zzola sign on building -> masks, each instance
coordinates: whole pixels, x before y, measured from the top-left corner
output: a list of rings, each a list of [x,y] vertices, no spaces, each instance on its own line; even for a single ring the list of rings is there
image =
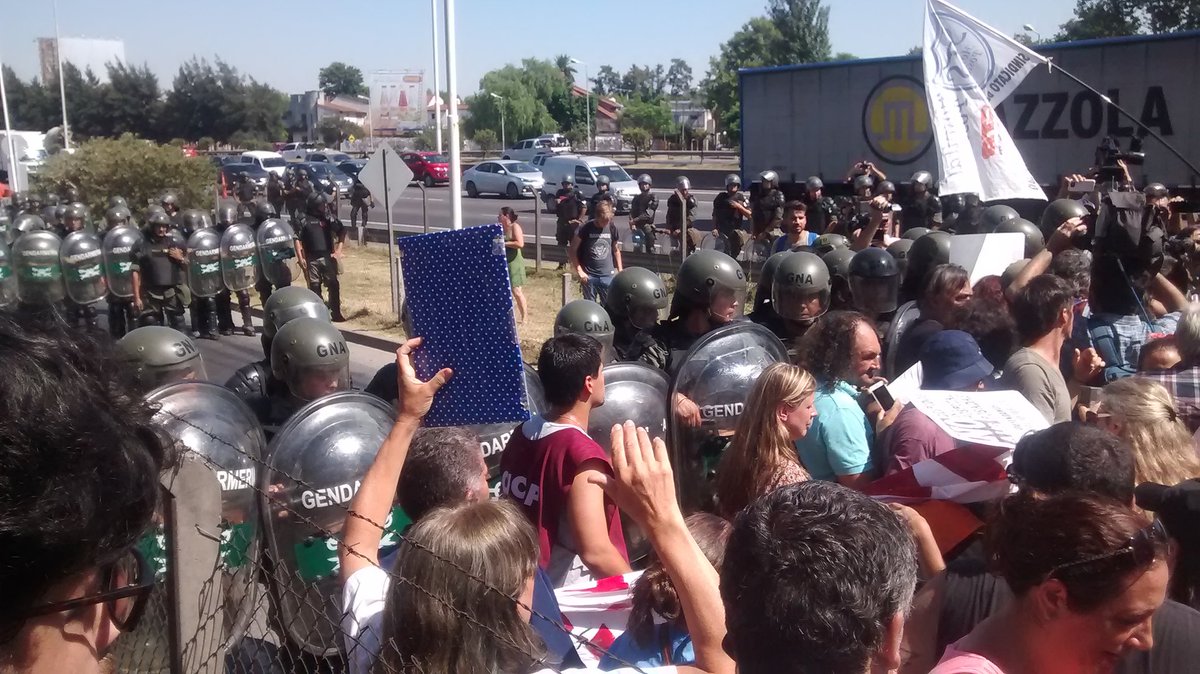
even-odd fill
[[[751,176],[770,167],[790,182],[802,181],[808,176],[842,177],[854,162],[869,158],[891,177],[903,179],[919,168],[936,172],[938,165],[924,89],[919,55],[812,65],[741,70],[743,171]],[[1049,46],[1038,50],[1098,90],[1195,161],[1200,160],[1200,119],[1195,113],[1200,95],[1200,31],[1176,34],[1087,41]],[[1108,136],[1115,137],[1125,150],[1138,128],[1102,98],[1060,74],[1039,66],[996,111],[1036,179],[1045,186],[1055,184],[1060,175],[1083,172],[1093,164],[1096,147]],[[1149,137],[1144,146],[1147,158],[1139,176],[1174,185],[1194,182],[1190,170]],[[984,83],[1002,75],[1006,64],[983,58],[988,71]]]

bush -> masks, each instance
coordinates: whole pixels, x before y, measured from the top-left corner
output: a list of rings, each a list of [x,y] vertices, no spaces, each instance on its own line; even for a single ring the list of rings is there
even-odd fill
[[[474,133],[473,139],[480,149],[485,155],[490,154],[497,149],[499,145],[499,141],[495,132],[490,129],[480,129]]]
[[[317,131],[325,145],[332,148],[338,148],[341,142],[353,137],[357,139],[365,137],[365,130],[360,126],[344,119],[331,117],[321,120],[317,127]]]
[[[215,149],[216,141],[210,137],[206,136],[201,138],[197,141],[197,149],[207,151],[211,151]]]
[[[436,132],[434,128],[429,127],[422,130],[414,139],[414,145],[416,150],[421,151],[432,151],[437,149]],[[448,150],[449,133],[445,139],[447,147],[441,149]]]
[[[51,157],[34,180],[34,188],[49,192],[67,184],[77,186],[94,216],[98,217],[106,211],[108,197],[116,195],[124,196],[139,219],[145,205],[156,201],[165,189],[175,190],[183,208],[197,207],[206,209],[212,204],[217,172],[206,157],[186,157],[177,146],[159,145],[126,133],[117,139],[98,138],[79,145],[73,154],[60,153]]]

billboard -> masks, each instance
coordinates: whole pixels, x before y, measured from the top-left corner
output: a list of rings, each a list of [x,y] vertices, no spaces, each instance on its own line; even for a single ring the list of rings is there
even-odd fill
[[[931,120],[925,100],[920,56],[744,70],[740,72],[743,170],[752,175],[771,167],[788,182],[802,181],[808,176],[843,177],[854,162],[868,158],[886,173],[905,179],[918,168],[938,172]],[[1104,93],[1196,163],[1200,158],[1200,117],[1193,115],[1200,89],[1200,32],[1054,44],[1037,50]],[[996,111],[1035,178],[1043,185],[1056,185],[1059,175],[1085,172],[1095,159],[1095,149],[1107,135],[1115,137],[1125,149],[1139,130],[1106,101],[1058,73],[1039,66]],[[1133,169],[1135,180],[1184,185],[1200,180],[1156,141],[1145,139],[1146,166]]]
[[[426,101],[424,97],[423,70],[404,70],[402,71],[378,71],[370,73],[370,121],[372,130],[375,135],[393,135],[400,132],[424,128],[426,121]]]

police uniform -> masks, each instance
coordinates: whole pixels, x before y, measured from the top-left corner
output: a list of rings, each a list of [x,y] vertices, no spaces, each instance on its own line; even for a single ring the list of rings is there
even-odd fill
[[[613,344],[614,350],[619,361],[628,362],[642,362],[664,371],[668,368],[668,353],[664,346],[658,342],[646,331],[627,326],[625,321],[618,321],[615,330]]]
[[[594,218],[597,211],[596,210],[600,202],[608,202],[612,207],[615,214],[617,204],[611,188],[603,191],[598,191],[588,200],[587,213]]]
[[[901,223],[903,232],[918,226],[933,229],[940,223],[935,223],[935,215],[941,215],[941,202],[937,197],[927,192],[922,195],[914,195],[912,199],[902,204]]]
[[[186,245],[169,234],[155,241],[153,236],[147,237],[133,270],[140,275],[140,288],[144,305],[141,320],[152,319],[154,323],[183,331],[183,317],[185,310],[191,303],[184,277],[187,261],[170,259],[170,249],[178,249],[186,253]]]
[[[784,204],[784,196],[781,190],[772,188],[757,199],[752,206],[752,236],[757,239],[766,236],[778,229],[783,217]]]
[[[327,303],[335,320],[341,320],[340,299],[340,282],[338,278],[338,261],[332,254],[338,242],[345,238],[345,227],[338,218],[327,215],[321,218],[311,215],[306,215],[296,236],[303,249],[304,259],[306,263],[304,273],[308,288],[320,296],[323,284],[328,290]]]
[[[718,194],[713,201],[713,216],[715,229],[726,239],[728,248],[726,252],[732,257],[737,258],[744,243],[743,212],[734,208],[733,204],[747,206],[747,195],[740,190],[732,193],[726,191]]]
[[[654,250],[655,234],[654,222],[659,204],[657,198],[650,189],[645,192],[641,192],[633,198],[630,208],[630,221],[631,229],[641,232],[643,239],[643,252],[648,252]]]
[[[585,206],[585,201],[580,191],[573,187],[561,188],[555,193],[556,207],[556,240],[558,244],[564,246],[569,245],[574,234],[577,225],[571,223],[572,219],[577,221],[582,218]]]
[[[823,196],[815,199],[806,199],[807,230],[823,235],[837,218],[838,210],[833,198]]]
[[[666,224],[673,237],[680,237],[686,219],[689,240],[688,251],[695,249],[700,238],[693,227],[695,210],[698,205],[693,194],[688,194],[686,200],[686,209],[678,191],[674,191],[668,199],[667,205]]]

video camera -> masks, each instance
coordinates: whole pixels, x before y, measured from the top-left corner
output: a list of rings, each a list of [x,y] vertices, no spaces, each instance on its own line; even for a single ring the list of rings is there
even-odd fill
[[[1145,154],[1142,150],[1143,138],[1138,136],[1131,139],[1128,153],[1121,150],[1120,142],[1108,135],[1096,149],[1094,164],[1097,168],[1096,181],[1113,182],[1119,183],[1124,180],[1125,172],[1118,164],[1121,160],[1128,166],[1139,166],[1144,164]]]

